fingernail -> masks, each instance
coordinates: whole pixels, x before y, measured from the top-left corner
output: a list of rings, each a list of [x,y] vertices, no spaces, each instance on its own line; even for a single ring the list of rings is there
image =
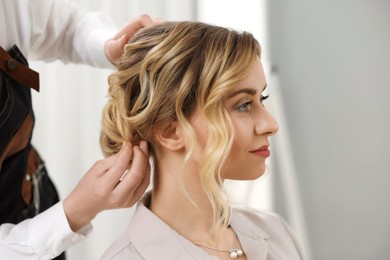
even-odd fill
[[[127,42],[129,37],[128,36],[127,34],[123,34],[121,38],[120,37],[120,41],[127,43],[125,42]]]
[[[127,169],[123,174],[119,180],[120,183],[126,175],[127,175],[128,171]]]
[[[123,150],[125,147],[126,147],[130,149],[131,149],[131,144],[128,142],[123,142],[122,145]]]
[[[148,142],[146,141],[142,141],[142,143],[141,144],[144,151],[148,152]]]

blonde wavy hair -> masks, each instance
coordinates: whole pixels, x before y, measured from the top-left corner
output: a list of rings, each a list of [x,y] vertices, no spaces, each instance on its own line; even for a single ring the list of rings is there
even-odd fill
[[[223,100],[235,84],[248,76],[261,52],[260,46],[251,34],[197,22],[168,22],[142,30],[133,37],[125,47],[124,53],[118,63],[118,71],[109,76],[109,99],[103,112],[100,142],[104,155],[109,156],[118,152],[123,142],[129,141],[137,145],[142,139],[148,142],[150,155],[155,160],[158,143],[154,135],[154,129],[162,128],[175,121],[182,125],[192,142],[183,165],[189,160],[197,140],[196,135],[188,120],[197,108],[202,112],[208,125],[208,141],[200,162],[200,176],[203,187],[213,208],[214,218],[213,231],[217,227],[227,227],[230,219],[230,208],[222,185],[222,170],[231,149],[234,138],[234,129],[228,113],[223,104]]]

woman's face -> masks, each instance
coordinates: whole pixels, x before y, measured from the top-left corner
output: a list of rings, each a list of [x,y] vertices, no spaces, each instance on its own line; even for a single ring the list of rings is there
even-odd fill
[[[279,126],[265,108],[263,102],[265,98],[264,93],[266,86],[266,81],[262,65],[259,58],[248,77],[234,86],[223,102],[225,107],[229,113],[234,126],[235,136],[231,151],[224,169],[222,179],[249,180],[257,179],[265,173],[265,161],[270,156],[269,145],[269,137],[277,132]],[[207,125],[200,112],[197,110],[190,120],[198,138],[200,149],[195,151],[204,149],[208,136]]]

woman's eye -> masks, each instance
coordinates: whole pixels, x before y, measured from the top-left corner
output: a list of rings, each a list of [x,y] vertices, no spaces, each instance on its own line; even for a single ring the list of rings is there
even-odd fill
[[[249,112],[249,111],[251,107],[252,102],[247,102],[237,107],[237,110],[240,112]]]

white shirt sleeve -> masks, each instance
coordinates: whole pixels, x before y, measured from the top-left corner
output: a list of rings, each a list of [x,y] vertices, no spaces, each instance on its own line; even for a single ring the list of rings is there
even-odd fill
[[[16,44],[25,56],[29,59],[36,59],[49,61],[56,60],[60,60],[66,63],[82,63],[103,68],[115,68],[104,54],[104,46],[106,41],[110,38],[114,36],[118,29],[114,23],[103,13],[82,11],[74,2],[62,0],[14,0],[10,1],[0,1],[0,45],[7,50]]]
[[[113,22],[106,16],[102,13],[81,11],[76,4],[60,0],[29,0],[29,14],[32,22],[31,26],[30,49],[31,59],[50,60],[59,59],[64,62],[81,63],[99,67],[112,67],[103,50],[105,42],[116,33],[117,29]]]
[[[0,227],[0,253],[1,259],[51,259],[57,256],[79,241],[84,239],[92,234],[92,225],[88,224],[76,233],[72,231],[68,223],[63,207],[62,201],[42,213],[31,219],[25,220],[16,225],[12,224],[2,224]]]

